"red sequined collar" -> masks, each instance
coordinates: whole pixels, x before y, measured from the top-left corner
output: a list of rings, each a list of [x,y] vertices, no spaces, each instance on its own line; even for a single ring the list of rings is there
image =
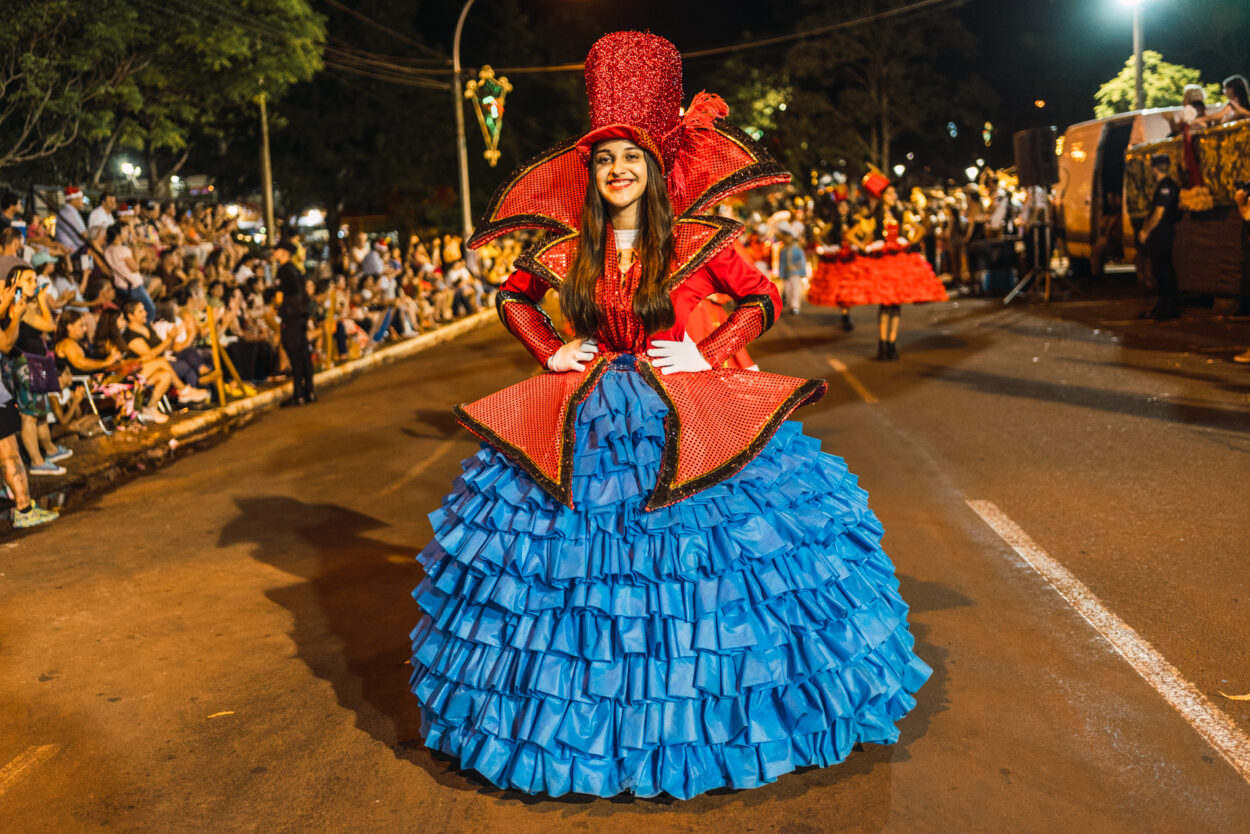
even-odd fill
[[[675,253],[669,279],[674,286],[732,241],[741,232],[741,224],[705,213],[716,203],[746,190],[791,181],[789,173],[745,133],[722,119],[699,131],[696,146],[683,162],[681,191],[670,190],[675,216]],[[529,161],[498,188],[468,246],[474,249],[506,233],[522,229],[537,229],[547,232],[545,239],[518,259],[516,267],[529,271],[556,287],[568,270],[575,249],[589,174],[575,136]]]

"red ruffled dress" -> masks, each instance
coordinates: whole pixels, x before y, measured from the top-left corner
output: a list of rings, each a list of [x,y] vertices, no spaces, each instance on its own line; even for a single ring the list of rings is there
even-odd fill
[[[898,244],[900,226],[890,218],[886,220],[883,236],[878,239],[879,248],[866,252],[854,260],[854,268],[841,273],[839,282],[833,294],[833,306],[844,307],[867,305],[895,305],[948,300],[948,295],[941,281],[921,254],[910,247]]]
[[[807,299],[813,305],[833,307],[847,307],[839,299],[843,285],[856,283],[856,273],[860,268],[860,257],[853,248],[843,245],[817,247],[818,264],[810,283]]]

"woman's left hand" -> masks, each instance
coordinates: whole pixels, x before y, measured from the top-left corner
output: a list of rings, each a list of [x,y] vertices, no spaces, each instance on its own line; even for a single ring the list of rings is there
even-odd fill
[[[652,365],[657,368],[665,375],[676,373],[695,372],[711,370],[711,366],[699,351],[696,344],[687,333],[682,341],[656,340],[652,342],[652,348],[647,351],[647,355],[652,359]]]

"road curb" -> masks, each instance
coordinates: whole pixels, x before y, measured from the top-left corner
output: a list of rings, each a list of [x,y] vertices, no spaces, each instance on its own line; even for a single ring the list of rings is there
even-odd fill
[[[368,355],[317,373],[314,378],[315,387],[334,387],[373,369],[394,363],[472,331],[496,318],[495,310],[485,309],[431,332],[379,349]],[[292,392],[291,382],[260,393],[252,397],[232,402],[223,407],[200,413],[171,425],[170,435],[173,439],[180,440],[193,436],[202,437],[218,426],[227,428],[242,418],[275,408]]]
[[[42,504],[46,498],[59,507],[70,494],[87,495],[103,491],[133,468],[145,468],[184,452],[196,444],[224,434],[275,408],[292,393],[292,385],[288,382],[276,387],[212,410],[194,413],[171,421],[165,426],[148,426],[139,445],[109,454],[97,456],[89,453],[75,459],[83,466],[69,475],[51,480],[31,480],[31,496]],[[436,346],[460,337],[496,320],[494,308],[487,308],[436,330],[379,349],[368,355],[317,373],[314,378],[318,387],[333,388],[375,369],[401,361]]]

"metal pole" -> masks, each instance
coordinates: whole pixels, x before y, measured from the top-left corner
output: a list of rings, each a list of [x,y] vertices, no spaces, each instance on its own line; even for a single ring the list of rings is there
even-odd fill
[[[453,45],[453,79],[451,93],[453,101],[457,134],[457,149],[458,155],[463,237],[466,241],[471,234],[473,225],[470,201],[467,146],[463,108],[462,73],[460,58],[460,46],[461,36],[466,17],[475,0],[467,0],[462,9],[455,30]]]
[[[277,231],[275,227],[272,177],[267,113],[266,96],[262,93],[258,98],[260,114],[262,139],[261,152],[261,166],[263,201],[266,227],[266,242],[268,246],[274,246],[278,242]]]
[[[1134,5],[1134,47],[1136,82],[1135,110],[1145,110],[1144,76],[1143,33],[1141,3],[1137,1]]]

